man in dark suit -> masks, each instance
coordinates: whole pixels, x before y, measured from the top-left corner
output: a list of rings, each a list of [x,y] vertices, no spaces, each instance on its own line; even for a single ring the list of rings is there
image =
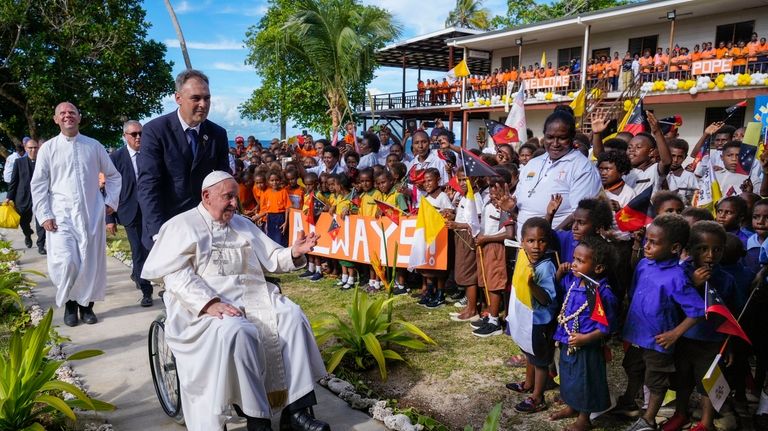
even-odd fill
[[[107,232],[113,235],[116,233],[116,224],[124,225],[130,246],[132,259],[132,278],[142,293],[141,306],[148,307],[152,305],[152,286],[150,282],[140,277],[142,269],[148,253],[142,242],[142,216],[137,197],[137,180],[138,174],[137,159],[141,149],[142,125],[137,121],[131,120],[124,123],[123,128],[123,138],[126,145],[110,154],[110,158],[123,179],[120,195],[120,199],[117,212],[107,216],[106,221]]]
[[[148,250],[152,248],[154,235],[158,233],[161,225],[172,217],[196,206],[201,202],[202,180],[213,170],[230,171],[228,160],[229,144],[225,130],[207,119],[210,106],[210,94],[207,75],[190,68],[177,75],[175,99],[179,107],[176,111],[153,119],[144,126],[142,148],[139,157],[138,197],[143,219],[142,241]]]
[[[25,237],[25,244],[27,248],[31,248],[33,244],[31,237],[33,233],[30,224],[33,218],[31,193],[30,184],[35,167],[36,158],[40,145],[36,139],[28,139],[25,144],[26,156],[18,158],[13,165],[13,170],[6,201],[12,201],[16,209],[20,216],[20,226]],[[35,220],[37,239],[36,244],[38,248],[38,252],[42,255],[46,255],[45,242],[45,231],[39,223]]]

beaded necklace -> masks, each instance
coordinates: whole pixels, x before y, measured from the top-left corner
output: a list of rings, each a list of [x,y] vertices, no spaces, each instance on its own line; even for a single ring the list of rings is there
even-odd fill
[[[572,291],[580,281],[578,279],[573,282],[569,288],[563,303],[560,313],[557,318],[557,322],[562,326],[569,338],[570,338],[572,334],[577,334],[579,330],[579,316],[588,306],[588,300],[585,300],[583,304],[575,311],[571,315],[566,315],[565,313]],[[569,346],[567,350],[567,354],[570,355],[576,351],[579,348],[574,346]],[[568,326],[568,321],[573,321],[569,330]]]

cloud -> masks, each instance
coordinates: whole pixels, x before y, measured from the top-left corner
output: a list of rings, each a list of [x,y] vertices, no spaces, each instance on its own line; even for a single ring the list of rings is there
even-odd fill
[[[260,6],[252,7],[238,7],[228,6],[221,8],[216,11],[217,14],[230,14],[242,16],[255,17],[260,17],[266,14],[269,6],[265,4]]]
[[[215,62],[211,65],[213,69],[231,72],[254,72],[255,69],[252,66],[243,64],[235,63],[219,62]]]
[[[210,42],[188,41],[187,40],[186,45],[188,49],[211,50],[241,50],[245,49],[243,42],[232,39],[227,39],[219,38],[216,42]],[[166,39],[162,42],[169,48],[180,48],[180,43],[178,39]]]

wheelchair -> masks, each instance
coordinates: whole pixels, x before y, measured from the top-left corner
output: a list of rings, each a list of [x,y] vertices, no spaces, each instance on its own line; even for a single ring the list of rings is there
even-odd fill
[[[148,354],[153,383],[158,400],[165,414],[179,425],[184,425],[184,417],[182,409],[180,385],[177,372],[175,357],[165,339],[164,323],[166,318],[166,313],[164,309],[150,325],[148,336]],[[278,278],[266,276],[265,279],[267,283],[274,284],[282,292]],[[164,289],[158,292],[162,302],[163,300]]]

